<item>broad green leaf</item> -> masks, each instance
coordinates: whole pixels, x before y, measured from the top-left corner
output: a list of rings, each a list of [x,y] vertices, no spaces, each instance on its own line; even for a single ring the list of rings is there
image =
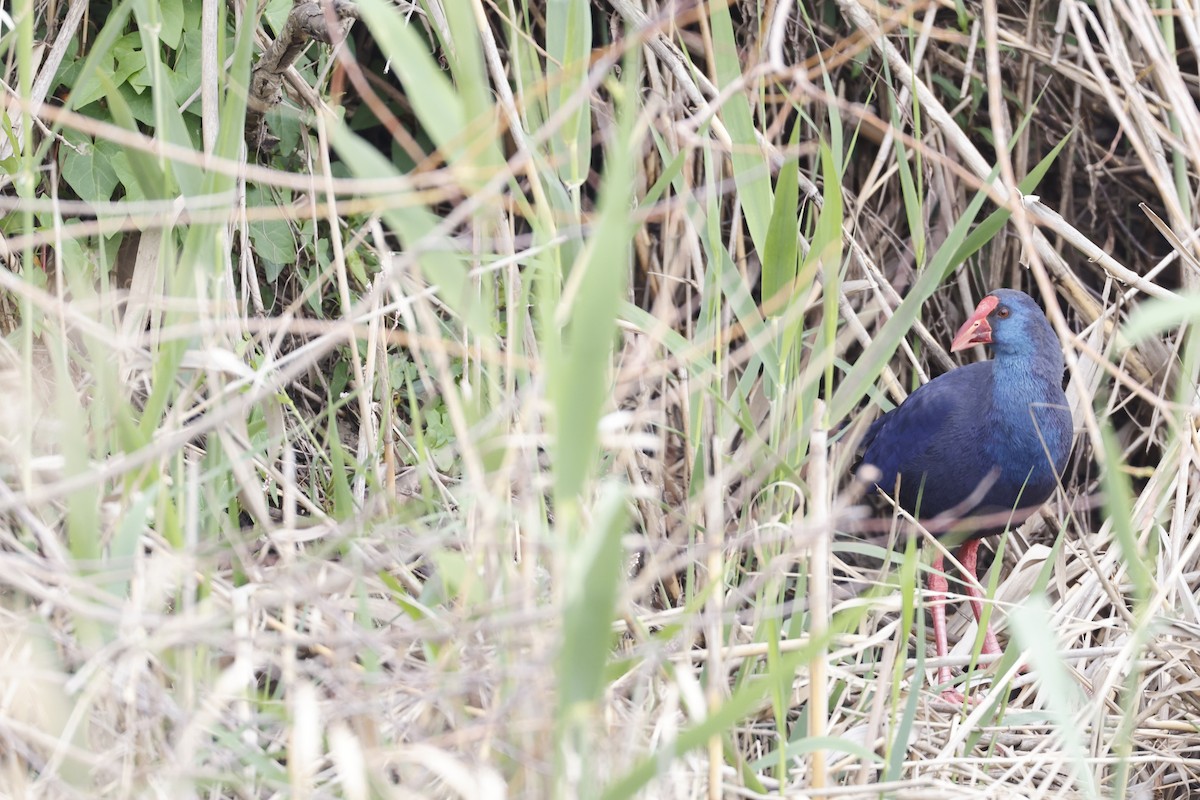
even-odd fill
[[[153,99],[148,92],[139,92],[127,82],[120,86],[119,92],[128,110],[137,121],[143,125],[153,127],[155,120],[155,115]],[[112,93],[107,96],[111,99]]]
[[[269,0],[264,9],[262,18],[270,27],[276,37],[281,33],[295,3],[294,0]]]
[[[169,47],[173,49],[178,49],[184,31],[185,17],[184,0],[159,0],[158,4],[161,14],[161,27],[159,33],[160,40]],[[200,31],[196,31],[197,37]]]
[[[124,34],[130,11],[130,0],[122,0],[114,6],[107,16],[103,27],[93,41],[87,57],[78,68],[78,79],[72,84],[67,84],[67,88],[71,90],[67,106],[74,110],[82,108],[87,102],[79,102],[86,96],[76,96],[77,85],[85,76],[98,75],[111,75],[114,71],[112,64],[114,47]],[[44,150],[55,140],[48,136],[40,147]],[[108,90],[104,89],[91,100],[95,101]]]
[[[81,108],[93,102],[103,96],[104,92],[97,76],[101,74],[116,76],[116,63],[111,52],[105,56],[99,56],[93,72],[81,73],[80,81],[73,89],[70,96],[72,104],[75,108]]]
[[[268,270],[267,279],[273,281],[272,271],[276,277],[282,266],[295,263],[297,256],[297,248],[294,236],[288,223],[282,220],[257,220],[249,223],[249,234],[254,247],[255,254],[273,263],[274,269]]]
[[[112,159],[112,166],[125,190],[127,199],[160,199],[175,194],[174,180],[165,173],[156,157],[135,148],[121,149]],[[126,102],[130,90],[128,86],[115,87],[110,83],[105,85],[110,112],[115,123],[131,131],[137,131],[139,120]]]
[[[63,148],[62,177],[81,199],[91,201],[106,201],[110,199],[118,183],[118,178],[111,162],[120,149],[110,142],[103,140],[96,142],[88,136],[69,130],[64,136],[71,146]]]
[[[250,224],[250,238],[254,246],[254,253],[276,264],[274,272],[278,275],[278,265],[296,264],[296,241],[290,224],[284,219],[255,219]],[[252,207],[275,206],[268,193],[254,186],[246,192],[246,205]],[[269,274],[267,279],[275,280]]]
[[[198,31],[190,31],[182,35],[182,45],[177,51],[177,56],[169,73],[175,102],[181,105],[199,90],[202,74],[201,60],[202,54],[202,34]],[[193,109],[199,109],[197,104]]]
[[[143,72],[146,66],[146,61],[140,36],[135,33],[130,33],[118,40],[112,49],[112,54],[116,59],[116,69],[111,76],[112,83],[119,85],[134,75]]]
[[[112,157],[111,165],[124,191],[123,198],[128,201],[142,201],[148,198],[137,178],[137,174],[128,154],[125,150],[121,150]]]

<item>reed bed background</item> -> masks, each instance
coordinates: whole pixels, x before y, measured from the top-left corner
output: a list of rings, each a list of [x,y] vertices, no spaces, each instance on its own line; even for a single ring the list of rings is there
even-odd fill
[[[363,1],[297,9],[327,34],[281,66],[282,104],[261,106],[250,71],[293,14],[292,3],[23,1],[1,14],[7,137],[0,137],[2,283],[0,635],[0,792],[9,797],[1084,797],[1179,798],[1200,795],[1200,556],[1197,436],[1200,294],[1200,10],[1188,3],[643,2]],[[969,613],[953,617],[954,659],[980,703],[951,708],[937,698],[920,585],[934,544],[896,513],[870,505],[854,478],[856,441],[872,418],[954,363],[945,344],[981,295],[1003,285],[1039,296],[1064,343],[1078,439],[1062,489],[1039,517],[994,544],[985,585],[1008,652],[996,663],[979,656]]]

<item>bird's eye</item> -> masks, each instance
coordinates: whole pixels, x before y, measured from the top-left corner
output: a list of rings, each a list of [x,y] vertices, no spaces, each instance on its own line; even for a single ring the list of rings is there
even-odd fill
[[[1008,306],[1000,306],[996,312],[998,317],[1002,319],[1010,316],[1011,312]]]

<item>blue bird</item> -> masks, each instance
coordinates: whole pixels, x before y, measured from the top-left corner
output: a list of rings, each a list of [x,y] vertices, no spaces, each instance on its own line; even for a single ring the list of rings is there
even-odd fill
[[[986,295],[952,340],[952,353],[979,344],[990,345],[994,359],[953,369],[917,389],[901,405],[874,421],[864,437],[862,462],[879,470],[872,482],[937,535],[960,547],[956,559],[970,574],[966,586],[977,621],[982,611],[981,594],[976,587],[976,560],[980,537],[996,534],[1027,519],[1052,495],[1065,468],[1072,444],[1072,418],[1062,386],[1064,364],[1059,340],[1037,303],[1023,292],[1000,288]],[[940,553],[933,561],[929,584],[937,656],[946,656],[945,604],[946,580]],[[983,653],[1001,652],[991,628],[985,632]],[[939,667],[938,682],[945,687],[951,681],[950,667]],[[948,701],[962,703],[963,695],[951,689],[942,692]]]

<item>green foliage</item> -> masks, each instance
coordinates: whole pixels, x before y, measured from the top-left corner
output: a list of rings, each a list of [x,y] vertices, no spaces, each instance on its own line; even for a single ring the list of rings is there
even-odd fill
[[[1146,341],[1150,337],[1185,324],[1194,325],[1200,320],[1200,293],[1192,292],[1167,299],[1156,300],[1152,299],[1139,306],[1131,315],[1124,329],[1125,337],[1131,345]]]
[[[120,181],[115,165],[116,159],[123,154],[117,145],[105,140],[96,141],[88,136],[71,131],[63,137],[67,145],[62,161],[62,177],[82,200],[107,201]]]
[[[786,308],[785,300],[803,296],[804,287],[792,286],[797,277],[799,267],[796,225],[799,215],[798,163],[793,159],[783,163],[775,189],[775,195],[763,255],[762,297],[764,307],[775,316],[781,316]],[[801,126],[797,125],[793,128],[791,144],[797,143]],[[789,291],[786,297],[779,294],[785,290]]]
[[[298,244],[296,235],[289,223],[280,219],[261,219],[249,223],[249,234],[255,252],[264,262],[264,276],[268,282],[275,282],[284,267],[297,263],[298,258]],[[276,203],[266,191],[259,187],[251,187],[247,192],[247,205],[251,207],[264,207],[286,203],[287,197],[280,198],[282,202]]]
[[[549,378],[555,410],[554,428],[556,500],[566,517],[566,535],[573,535],[573,506],[595,464],[599,420],[607,399],[618,307],[629,276],[630,243],[633,232],[628,210],[633,200],[633,154],[637,149],[633,95],[636,88],[628,83],[612,86],[618,95],[619,131],[607,153],[606,179],[600,200],[595,234],[580,261],[572,266],[570,286],[575,290],[569,299],[564,347],[557,360],[549,365]],[[636,61],[631,61],[625,68],[636,72]]]
[[[728,128],[730,140],[730,157],[733,177],[737,185],[752,240],[756,248],[765,249],[773,201],[767,164],[756,136],[751,107],[746,95],[741,92],[735,92],[727,98],[720,117]],[[720,89],[742,79],[742,71],[738,45],[727,6],[718,3],[711,8],[715,69]]]
[[[546,6],[547,79],[552,85],[547,95],[550,114],[564,114],[564,119],[552,141],[552,163],[558,165],[559,178],[567,186],[577,191],[587,177],[591,151],[591,104],[579,100],[586,90],[592,44],[591,10],[586,3],[557,0]]]

